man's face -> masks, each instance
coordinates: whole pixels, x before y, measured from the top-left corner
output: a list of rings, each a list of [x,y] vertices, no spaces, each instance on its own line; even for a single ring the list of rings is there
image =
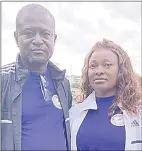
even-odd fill
[[[100,50],[96,50],[92,55],[89,61],[89,65],[88,74],[89,82],[91,86],[95,91],[99,93],[103,93],[103,92],[109,95],[109,94],[113,94],[114,91],[115,93],[117,83],[118,69],[118,59],[116,54],[111,51],[103,49],[98,49]]]
[[[23,23],[19,26],[18,31],[15,32],[15,36],[17,44],[20,50],[20,54],[22,58],[26,63],[31,64],[46,64],[51,57],[53,53],[54,49],[54,44],[56,37],[54,33],[55,31],[54,27],[53,18],[47,14],[46,13],[42,14],[43,13],[36,14],[32,13],[27,15],[25,15],[22,16]]]

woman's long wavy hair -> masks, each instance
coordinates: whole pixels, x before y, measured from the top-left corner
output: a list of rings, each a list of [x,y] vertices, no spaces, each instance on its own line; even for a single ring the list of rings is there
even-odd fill
[[[81,99],[83,100],[87,98],[92,92],[93,90],[89,83],[88,76],[89,60],[94,51],[100,49],[104,49],[109,50],[113,52],[117,55],[118,59],[119,68],[117,82],[117,91],[116,98],[109,110],[108,115],[111,116],[113,115],[119,103],[120,104],[121,104],[122,109],[128,111],[126,112],[137,114],[138,112],[138,108],[141,104],[141,85],[140,78],[134,71],[132,67],[132,65],[127,53],[118,45],[113,42],[106,39],[102,39],[104,40],[100,42],[98,42],[93,46],[91,50],[88,54],[85,59],[84,64],[82,71],[81,86]]]

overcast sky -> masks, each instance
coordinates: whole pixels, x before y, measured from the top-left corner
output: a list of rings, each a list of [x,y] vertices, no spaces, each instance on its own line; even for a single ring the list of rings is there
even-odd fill
[[[81,70],[83,66],[85,56],[88,53],[95,42],[106,38],[116,42],[117,44],[121,45],[131,58],[132,64],[136,72],[141,75],[141,2],[36,2],[46,7],[53,15],[55,19],[56,23],[56,32],[58,36],[55,47],[55,51],[51,61],[58,63],[61,69],[66,69],[68,75],[72,74],[77,75],[81,75]],[[13,33],[15,29],[15,20],[17,13],[21,7],[25,5],[34,2],[2,2],[2,65],[15,61],[17,53],[19,52],[14,40]]]

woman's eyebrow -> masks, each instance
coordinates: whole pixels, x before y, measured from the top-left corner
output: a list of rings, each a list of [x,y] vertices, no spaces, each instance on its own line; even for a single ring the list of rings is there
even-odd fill
[[[113,62],[109,59],[104,59],[104,61],[109,62]]]

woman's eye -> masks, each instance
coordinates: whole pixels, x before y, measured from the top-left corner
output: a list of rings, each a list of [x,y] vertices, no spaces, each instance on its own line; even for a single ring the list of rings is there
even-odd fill
[[[113,64],[110,63],[107,63],[106,62],[105,67],[109,67]]]
[[[93,64],[91,65],[90,66],[91,69],[95,68],[95,65]]]

